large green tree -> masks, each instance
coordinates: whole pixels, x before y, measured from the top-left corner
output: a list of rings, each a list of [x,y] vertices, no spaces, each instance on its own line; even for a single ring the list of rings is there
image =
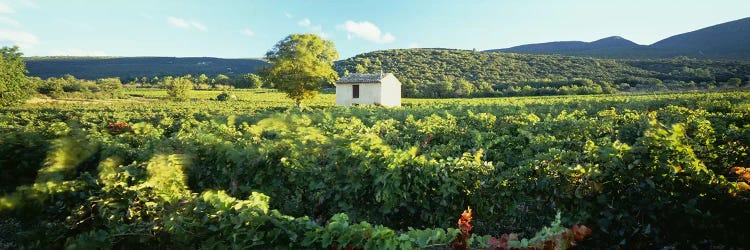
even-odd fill
[[[19,103],[27,98],[31,92],[32,87],[24,86],[27,81],[25,74],[26,73],[25,64],[21,57],[23,54],[18,51],[18,47],[4,47],[0,49],[0,107],[3,107]]]
[[[286,93],[289,98],[293,99],[299,108],[303,100],[314,98],[322,87],[322,83],[334,83],[338,78],[337,72],[332,69],[334,61],[338,59],[338,53],[335,48],[334,44],[330,41],[323,40],[318,36],[314,34],[293,34],[278,42],[271,50],[267,52],[266,57],[271,65],[265,71],[266,78],[274,84],[276,88]]]

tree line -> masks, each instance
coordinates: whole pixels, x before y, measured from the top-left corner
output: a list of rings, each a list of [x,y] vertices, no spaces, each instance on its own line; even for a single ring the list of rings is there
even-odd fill
[[[128,82],[128,87],[163,88],[170,82],[178,78],[189,80],[193,85],[193,89],[199,90],[241,88],[262,88],[260,87],[270,88],[274,86],[269,82],[264,82],[259,75],[251,73],[239,75],[230,75],[220,74],[210,77],[205,74],[195,75],[188,74],[181,76],[165,76],[161,77],[155,76],[151,78],[145,76],[134,78]]]

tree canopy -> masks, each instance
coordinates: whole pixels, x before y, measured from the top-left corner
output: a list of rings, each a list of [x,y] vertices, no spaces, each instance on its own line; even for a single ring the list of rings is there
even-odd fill
[[[334,83],[338,78],[337,72],[333,70],[332,66],[339,56],[333,43],[322,39],[318,36],[314,34],[292,34],[277,43],[271,50],[267,52],[266,57],[271,65],[263,71],[267,80],[273,83],[276,88],[286,93],[288,97],[294,100],[299,108],[303,100],[314,98],[321,88],[323,83]]]
[[[23,85],[27,82],[25,74],[26,74],[25,64],[21,57],[23,54],[18,51],[18,47],[4,47],[0,49],[0,107],[3,107],[18,103],[24,100],[29,96],[31,88],[26,87]]]

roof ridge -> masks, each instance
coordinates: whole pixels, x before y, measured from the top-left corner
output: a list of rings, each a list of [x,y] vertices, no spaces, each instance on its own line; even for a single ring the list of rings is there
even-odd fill
[[[382,74],[378,73],[351,73],[341,77],[336,83],[373,83],[380,82],[387,76],[393,73],[384,73]]]

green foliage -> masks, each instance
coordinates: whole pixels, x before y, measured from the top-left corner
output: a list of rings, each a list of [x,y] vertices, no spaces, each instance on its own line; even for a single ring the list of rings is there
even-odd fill
[[[61,78],[49,78],[45,80],[37,79],[36,90],[40,93],[56,98],[80,98],[93,99],[116,98],[120,98],[124,97],[124,88],[119,78],[105,78],[94,81],[78,79],[71,75],[66,75]]]
[[[341,74],[347,72],[393,72],[402,83],[402,93],[407,97],[431,98],[442,97],[459,97],[566,95],[613,93],[618,91],[617,85],[628,84],[618,89],[622,91],[675,91],[701,89],[708,89],[717,82],[723,82],[733,77],[740,78],[750,75],[750,63],[739,61],[716,61],[681,58],[649,60],[614,60],[552,55],[534,55],[503,53],[492,53],[461,50],[435,49],[398,49],[369,52],[337,62],[334,68]]]
[[[293,34],[278,42],[271,50],[267,52],[266,57],[270,64],[269,68],[265,71],[266,79],[274,84],[276,88],[286,93],[288,97],[294,100],[299,107],[302,101],[308,99],[315,97],[321,88],[323,83],[333,83],[338,79],[338,75],[332,68],[334,61],[338,59],[338,54],[332,42],[323,40],[315,34]]]
[[[218,74],[213,80],[212,78],[212,83],[215,85],[229,85],[230,83],[230,78],[226,75],[222,74]]]
[[[208,84],[208,76],[204,74],[200,74],[197,78],[196,76],[195,83],[198,84]]]
[[[22,59],[22,54],[18,51],[18,47],[4,47],[0,49],[0,107],[15,105],[27,99],[30,93],[27,80],[25,75],[26,73],[25,65]]]
[[[750,92],[509,98],[486,98],[466,100],[404,100],[404,108],[332,107],[331,95],[306,112],[283,108],[292,103],[279,93],[236,92],[248,101],[219,103],[212,100],[219,92],[195,92],[196,103],[164,101],[136,102],[45,103],[4,109],[0,113],[0,154],[14,156],[0,158],[2,166],[0,232],[14,231],[0,240],[0,244],[14,248],[227,248],[294,249],[359,247],[396,249],[444,247],[459,233],[454,227],[457,212],[470,205],[475,214],[470,247],[485,248],[494,236],[518,232],[517,246],[537,246],[539,239],[555,238],[563,227],[577,222],[593,228],[592,240],[583,242],[585,248],[744,248],[750,191],[744,191],[732,166],[750,166]]]
[[[251,88],[258,89],[262,87],[263,87],[264,83],[260,77],[260,76],[250,73],[249,74],[245,74],[235,79],[234,86],[238,88]]]
[[[189,92],[193,89],[193,84],[188,76],[180,77],[172,79],[167,78],[164,80],[167,93],[170,99],[177,101],[183,101],[189,99]]]
[[[260,76],[253,74],[247,74],[242,77],[245,79],[249,82],[249,86],[252,88],[260,89],[258,88],[260,88],[264,85],[262,80],[261,80]]]
[[[99,88],[99,91],[110,94],[113,97],[119,97],[123,96],[123,86],[119,78],[105,78],[103,79],[97,79],[96,83]]]
[[[738,87],[741,85],[742,85],[742,79],[738,78],[731,78],[727,80],[727,83],[729,86]]]
[[[79,165],[90,157],[95,149],[95,145],[87,144],[81,135],[77,135],[78,138],[70,137],[66,137],[55,140],[52,144],[50,152],[43,167],[38,171],[35,182],[30,185],[19,186],[15,192],[6,196],[0,197],[0,211],[23,209],[33,205],[40,204],[52,196],[81,188],[82,184],[76,180],[71,180],[71,176],[75,176]],[[70,150],[72,148],[77,150]]]

